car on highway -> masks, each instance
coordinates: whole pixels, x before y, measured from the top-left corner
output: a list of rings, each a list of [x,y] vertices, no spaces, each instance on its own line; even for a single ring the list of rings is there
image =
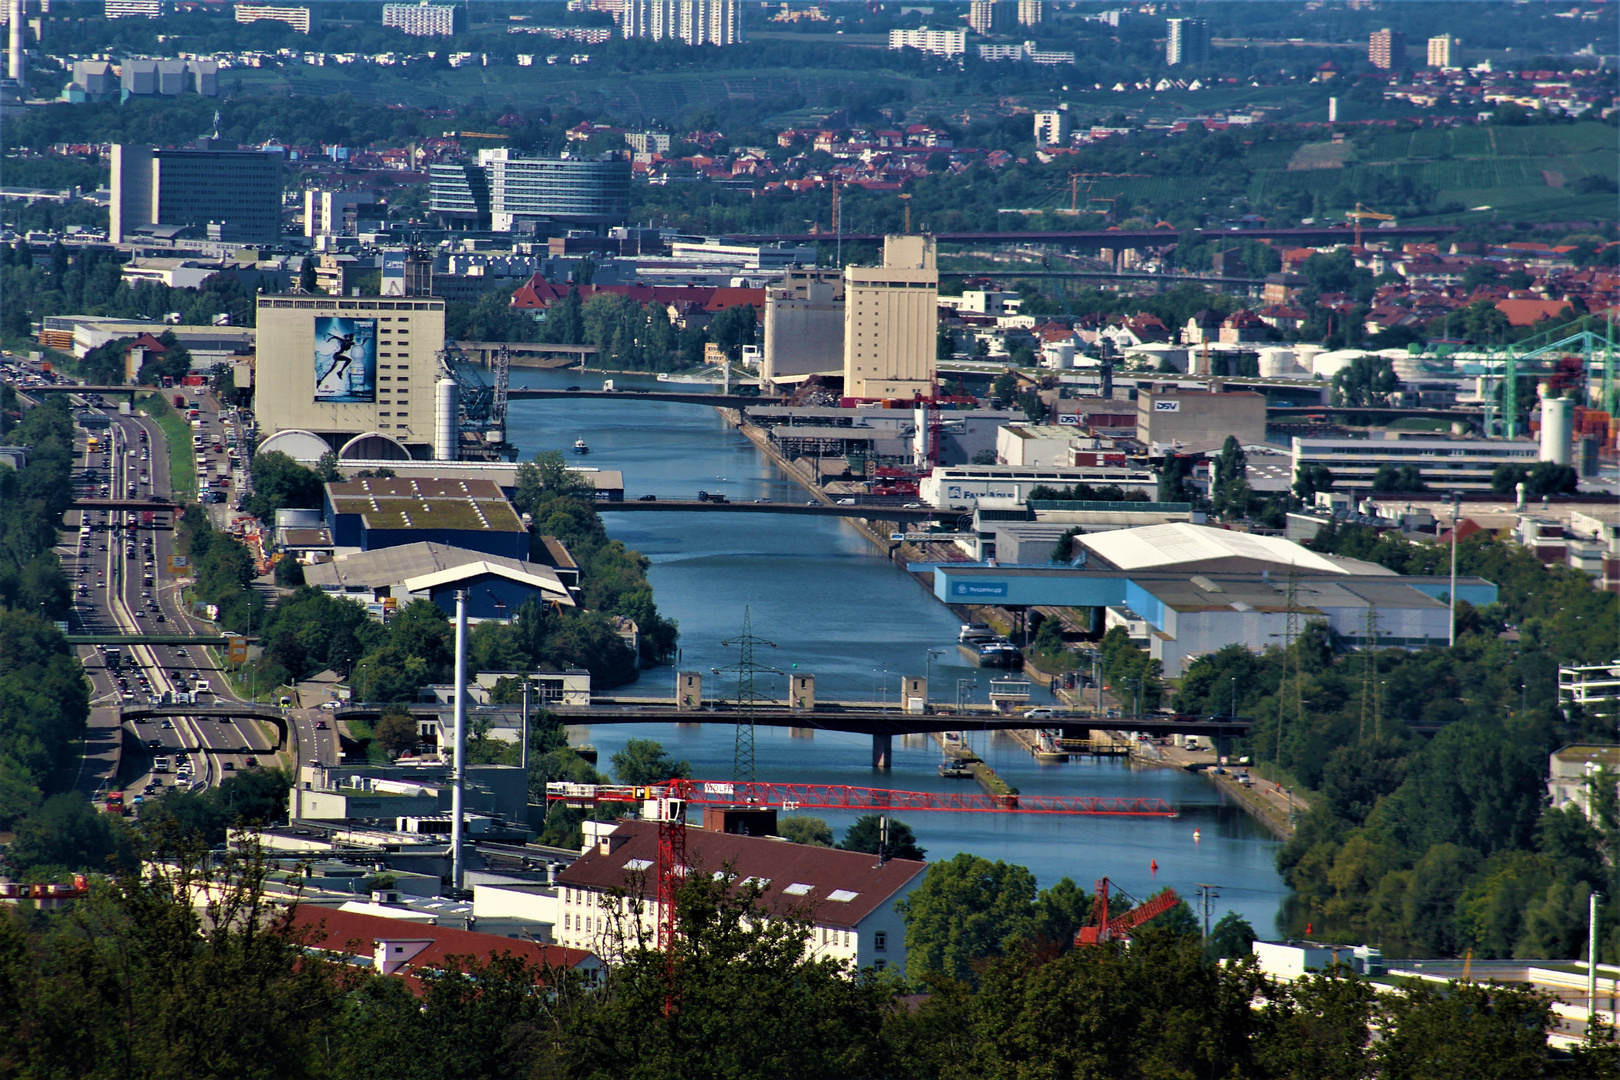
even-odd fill
[[[328,725],[325,720],[318,720],[315,724],[315,730],[328,730]]]
[[[221,764],[224,771],[235,771],[236,766],[235,766],[234,762],[226,761]]]

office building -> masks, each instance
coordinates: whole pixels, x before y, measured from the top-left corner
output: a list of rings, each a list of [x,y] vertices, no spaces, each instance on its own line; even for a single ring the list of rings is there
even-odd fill
[[[1454,56],[1460,43],[1449,34],[1429,38],[1427,44],[1427,66],[1431,68],[1447,69],[1457,66],[1454,62]]]
[[[1004,32],[1011,28],[1018,10],[1010,0],[971,0],[969,10],[968,25],[975,32],[983,35]]]
[[[455,7],[451,5],[435,5],[423,0],[418,4],[385,4],[383,8],[383,26],[400,28],[406,34],[414,36],[453,36],[455,29]]]
[[[1017,11],[1017,20],[1020,25],[1033,27],[1042,24],[1044,15],[1044,5],[1043,0],[1018,0]]]
[[[712,824],[728,825],[725,809],[705,809],[705,828],[686,827],[685,850],[688,864],[706,873],[730,872],[737,880],[755,882],[762,891],[758,902],[768,913],[802,913],[812,924],[805,946],[809,958],[835,960],[866,968],[904,974],[905,929],[895,905],[923,881],[927,863],[901,859],[879,860],[872,855],[782,841],[771,836],[721,831]],[[583,856],[557,875],[561,913],[552,932],[561,945],[595,953],[610,962],[619,958],[626,943],[641,938],[650,941],[661,916],[653,870],[658,856],[660,827],[657,822],[624,820],[614,823],[588,823]],[[748,811],[747,824],[774,830],[774,811]],[[638,896],[643,902],[627,905],[614,897]],[[615,912],[626,912],[627,925],[615,925]]]
[[[368,192],[307,189],[304,193],[304,234],[306,238],[333,235],[355,235],[360,218],[369,216],[381,219],[386,217],[386,208],[376,203],[376,196]]]
[[[237,4],[234,9],[235,22],[243,24],[259,21],[275,21],[285,23],[301,34],[308,34],[314,29],[319,30],[319,16],[306,7],[292,7],[244,4]]]
[[[1200,18],[1172,18],[1167,21],[1166,64],[1173,65],[1207,63],[1210,57],[1210,38],[1207,20]]]
[[[1071,117],[1067,110],[1058,110],[1039,111],[1034,114],[1034,137],[1037,145],[1065,145],[1069,140],[1071,125]]]
[[[906,30],[896,29],[890,31],[889,48],[893,50],[911,48],[941,57],[959,56],[965,54],[965,30],[934,30],[924,27],[917,29]]]
[[[191,231],[210,238],[274,245],[280,238],[282,157],[278,154],[257,151],[166,149],[143,145],[113,144],[111,163],[110,239],[116,244],[132,240],[137,233]]]
[[[620,23],[624,38],[642,38],[661,41],[680,41],[690,46],[709,44],[719,46],[740,44],[746,41],[742,0],[624,0]]]
[[[1371,33],[1369,40],[1369,60],[1374,67],[1383,70],[1399,70],[1405,66],[1405,34],[1385,28]]]
[[[283,431],[307,431],[347,457],[370,459],[433,457],[436,424],[437,355],[444,345],[444,300],[430,297],[397,298],[278,295],[257,298],[256,410],[261,432],[268,437]]]
[[[767,385],[799,383],[811,375],[841,375],[843,368],[844,312],[843,275],[836,269],[789,269],[781,283],[768,289],[764,313],[764,341],[760,376]]]
[[[845,267],[844,393],[858,399],[932,397],[935,378],[938,278],[933,237],[920,235],[887,235],[884,242],[883,263],[878,267]]]
[[[429,167],[430,207],[448,227],[487,228],[505,232],[543,232],[547,228],[603,228],[624,223],[629,210],[631,163],[618,154],[597,158],[521,158],[505,148],[480,151],[478,164],[436,165]]]
[[[1334,491],[1370,491],[1380,469],[1415,468],[1427,488],[1436,491],[1490,491],[1492,471],[1504,464],[1530,468],[1538,462],[1540,448],[1537,442],[1393,437],[1382,439],[1314,438],[1295,437],[1292,441],[1293,474],[1297,480],[1306,468],[1325,466],[1332,475]]]
[[[105,0],[104,9],[104,17],[109,20],[123,18],[140,18],[157,19],[163,16],[162,0]]]

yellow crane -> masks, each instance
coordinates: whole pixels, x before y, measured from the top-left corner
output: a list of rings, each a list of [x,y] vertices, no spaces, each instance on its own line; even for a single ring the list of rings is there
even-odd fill
[[[1362,246],[1362,220],[1392,221],[1396,220],[1394,215],[1384,214],[1368,209],[1358,202],[1354,210],[1346,213],[1346,217],[1354,220],[1354,241],[1357,248]]]

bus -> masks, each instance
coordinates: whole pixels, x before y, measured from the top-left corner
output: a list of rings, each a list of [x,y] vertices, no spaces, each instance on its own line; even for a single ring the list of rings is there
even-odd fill
[[[124,800],[124,793],[120,790],[115,790],[107,793],[105,799],[105,808],[107,813],[123,816],[127,809]]]

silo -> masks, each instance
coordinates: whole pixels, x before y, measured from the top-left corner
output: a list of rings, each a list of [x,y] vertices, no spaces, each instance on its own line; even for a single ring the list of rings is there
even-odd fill
[[[1570,399],[1544,397],[1541,402],[1540,460],[1565,465],[1570,465],[1572,454],[1572,403]]]
[[[435,459],[442,461],[457,461],[459,442],[459,387],[455,379],[446,376],[436,383],[435,433]]]
[[[1281,347],[1265,347],[1258,351],[1259,375],[1264,378],[1286,377],[1300,373],[1295,365],[1293,350]]]

